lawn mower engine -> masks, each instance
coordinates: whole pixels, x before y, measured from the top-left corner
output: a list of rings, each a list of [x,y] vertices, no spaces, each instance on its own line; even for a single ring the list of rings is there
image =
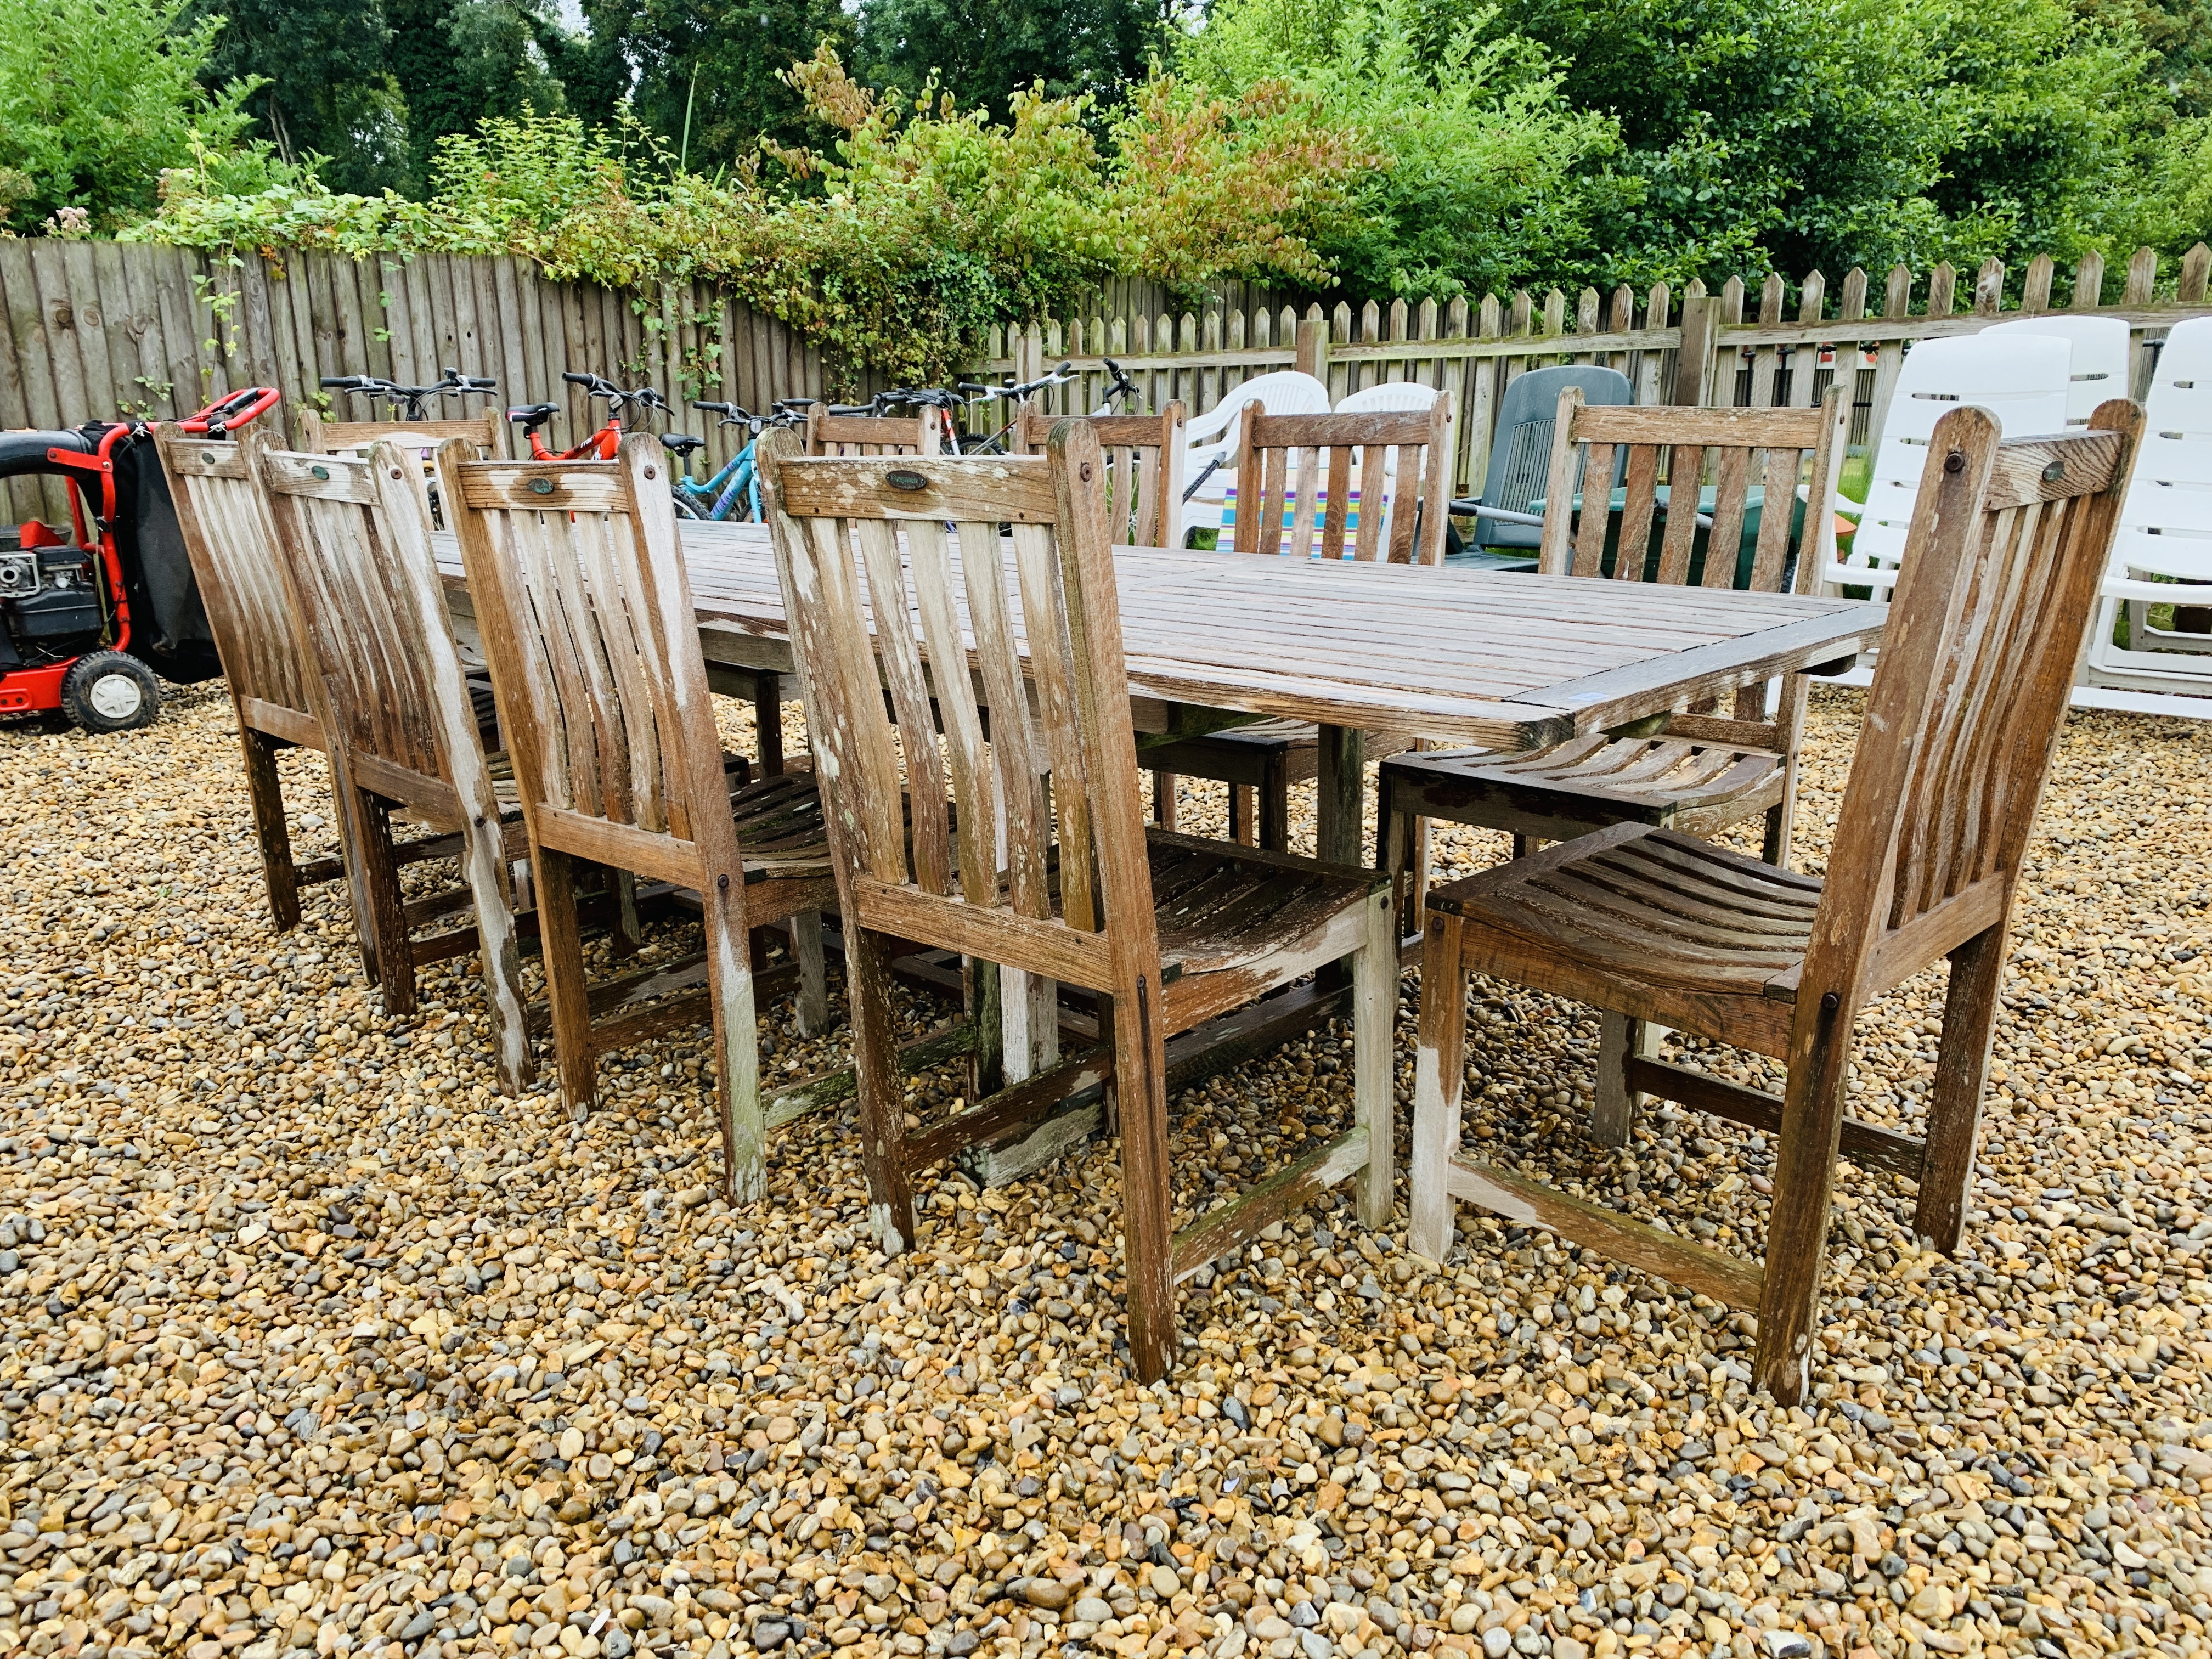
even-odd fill
[[[13,668],[84,655],[100,647],[105,619],[94,567],[95,555],[35,520],[15,528],[0,527],[0,668]]]
[[[56,481],[66,502],[66,524],[33,519],[0,528],[0,714],[58,712],[88,731],[110,732],[150,724],[159,712],[161,678],[182,684],[210,678],[222,672],[149,426],[133,420],[53,431],[0,430],[0,479],[38,477]],[[251,388],[227,398],[177,424],[185,430],[219,438],[263,412],[277,400],[273,389]]]

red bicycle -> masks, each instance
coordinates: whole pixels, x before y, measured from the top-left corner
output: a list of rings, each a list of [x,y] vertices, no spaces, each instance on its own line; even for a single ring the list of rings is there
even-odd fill
[[[527,437],[533,460],[613,459],[616,456],[623,428],[622,418],[626,409],[673,410],[659,392],[650,386],[625,390],[595,374],[564,371],[562,380],[585,388],[588,398],[605,399],[610,404],[607,422],[583,441],[564,451],[555,452],[544,443],[540,431],[551,418],[562,412],[562,405],[551,402],[511,408],[507,411],[508,421],[520,427]]]

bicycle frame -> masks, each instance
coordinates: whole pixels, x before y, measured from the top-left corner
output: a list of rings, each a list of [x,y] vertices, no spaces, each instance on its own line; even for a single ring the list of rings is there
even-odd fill
[[[734,457],[704,483],[696,483],[684,474],[678,473],[674,481],[675,489],[692,503],[712,503],[703,509],[703,517],[711,521],[723,521],[731,517],[742,494],[747,498],[750,516],[757,521],[762,514],[755,457],[758,439],[755,437]]]

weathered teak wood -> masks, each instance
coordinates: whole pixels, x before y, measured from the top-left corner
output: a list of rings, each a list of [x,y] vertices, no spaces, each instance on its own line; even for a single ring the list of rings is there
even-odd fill
[[[1113,553],[1124,617],[1133,725],[1146,744],[1238,714],[1286,717],[1357,728],[1400,727],[1445,741],[1512,750],[1538,749],[1878,645],[1887,607],[1840,598],[1692,591],[1624,583],[1597,609],[1582,580],[1344,562],[1240,559],[1204,551],[1117,547]],[[794,672],[790,623],[765,525],[687,522],[679,527],[708,667]],[[448,590],[465,604],[466,589],[457,542],[442,539]]]
[[[532,1076],[501,812],[433,555],[428,501],[420,462],[387,441],[376,444],[367,459],[262,449],[258,457],[302,650],[319,672],[330,749],[356,822],[367,905],[386,1002],[396,1012],[412,1009],[417,962],[455,953],[451,939],[414,942],[400,899],[391,833],[391,814],[400,806],[439,830],[459,834],[458,855],[476,915],[471,945],[479,954],[494,1022],[501,1087],[515,1094]]]
[[[1446,392],[1424,410],[1271,416],[1255,412],[1241,422],[1237,475],[1240,482],[1234,550],[1258,554],[1434,566],[1443,559],[1449,489],[1452,398]],[[1144,757],[1155,773],[1155,814],[1171,828],[1176,776],[1200,777],[1229,784],[1231,839],[1279,851],[1287,847],[1290,785],[1319,776],[1322,758],[1319,733],[1311,722],[1277,720],[1184,740]],[[1378,732],[1363,742],[1363,755],[1388,754],[1407,747],[1407,739]],[[1350,505],[1356,489],[1361,498],[1355,526]]]
[[[894,417],[832,415],[824,405],[817,403],[808,407],[805,430],[805,449],[809,455],[843,457],[936,454],[942,446],[936,411],[925,410],[915,416]]]
[[[368,913],[352,845],[349,795],[333,774],[341,856],[300,863],[294,857],[275,754],[295,744],[325,750],[319,678],[303,659],[269,513],[257,476],[255,458],[266,439],[250,431],[240,442],[190,438],[157,428],[157,447],[234,705],[265,886],[275,925],[283,931],[299,923],[301,886],[350,874],[358,937],[369,974],[377,975],[374,939],[365,925]]]
[[[504,455],[506,424],[499,410],[489,408],[475,416],[449,420],[330,422],[310,418],[301,421],[301,435],[307,449],[323,453],[365,453],[380,441],[389,440],[411,453],[428,454],[455,438],[474,445],[487,457],[496,459]]]
[[[1182,501],[1187,406],[1177,399],[1152,416],[1112,415],[1084,416],[1097,434],[1106,462],[1106,494],[1110,539],[1119,545],[1168,546],[1174,538]],[[1016,426],[1014,447],[1021,453],[1040,453],[1057,418],[1032,405],[1024,405]],[[1153,815],[1163,828],[1175,829],[1176,779],[1170,772],[1154,771]],[[1285,830],[1267,845],[1281,846]],[[1249,789],[1237,797],[1249,804]]]
[[[1849,425],[1844,388],[1832,386],[1815,409],[1586,408],[1580,389],[1570,388],[1559,398],[1540,554],[1540,573],[1643,585],[1656,556],[1657,585],[1686,586],[1699,520],[1710,520],[1701,587],[1726,590],[1735,585],[1751,488],[1764,489],[1749,591],[1802,591],[1834,547],[1832,500]],[[1510,832],[1520,854],[1537,841],[1569,839],[1613,823],[1635,823],[1706,836],[1753,816],[1765,816],[1765,860],[1786,866],[1807,686],[1802,673],[1740,689],[1725,716],[1715,712],[1713,699],[1684,698],[1686,710],[1657,734],[1613,738],[1594,732],[1526,756],[1477,749],[1428,751],[1387,760],[1381,771],[1382,823],[1402,926],[1417,927],[1425,875],[1426,821],[1434,818]],[[1711,514],[1672,511],[1676,497],[1694,506],[1702,473],[1716,478]],[[1790,523],[1802,479],[1804,507],[1799,546],[1790,548]],[[1610,511],[1611,479],[1624,477],[1624,507],[1616,520]],[[1601,606],[1627,587],[1593,592]]]
[[[1163,1376],[1174,1353],[1172,1280],[1279,1217],[1288,1198],[1267,1187],[1174,1235],[1166,1133],[1164,1039],[1347,955],[1355,958],[1356,1129],[1295,1184],[1301,1198],[1323,1182],[1357,1177],[1362,1221],[1381,1225],[1391,1205],[1391,1029],[1397,970],[1382,878],[1374,873],[1146,830],[1139,793],[1115,564],[1106,531],[1099,439],[1086,422],[1056,423],[1042,456],[880,461],[797,459],[788,435],[764,439],[763,491],[819,768],[839,784],[825,805],[848,944],[848,981],[873,1218],[884,1249],[896,1254],[913,1241],[913,1173],[1100,1077],[1106,1054],[1079,1054],[933,1128],[910,1134],[891,1059],[884,967],[889,939],[911,940],[1101,993],[1121,1139],[1132,1352],[1142,1377]],[[975,695],[979,686],[991,714],[987,743]]]
[[[1805,1395],[1837,1155],[1917,1178],[1917,1231],[1927,1247],[1954,1250],[1961,1236],[2006,937],[2021,862],[2142,423],[2139,406],[2118,399],[2099,408],[2087,433],[2001,445],[1995,417],[1971,406],[1949,413],[1936,428],[1888,630],[1839,816],[1826,880],[1796,875],[1669,830],[1626,823],[1452,884],[1428,897],[1412,1166],[1413,1249],[1439,1260],[1449,1247],[1455,1197],[1540,1225],[1759,1315],[1759,1382],[1790,1403]],[[1474,1162],[1459,1151],[1467,975],[1473,971],[1595,1003],[1608,1012],[1600,1090],[1615,1097],[1626,1141],[1628,1100],[1647,1091],[1776,1133],[1779,1142],[1763,1269]],[[1843,1109],[1856,1018],[1870,1000],[1948,957],[1950,984],[1924,1141],[1846,1118]],[[1632,1052],[1630,1022],[1649,1019],[1784,1060],[1789,1080],[1779,1098]]]
[[[507,742],[535,878],[552,1026],[564,1101],[578,1112],[596,1102],[596,1057],[670,1028],[711,1019],[718,1058],[717,1113],[732,1201],[749,1201],[764,1192],[767,1110],[761,1095],[749,930],[790,919],[800,975],[799,1024],[811,1032],[826,1020],[820,910],[835,897],[814,776],[793,772],[729,788],[667,488],[668,460],[657,438],[631,434],[614,461],[479,461],[466,441],[449,440],[436,456],[441,488],[460,542]],[[665,996],[642,1006],[633,998],[595,1020],[578,921],[578,861],[670,882],[702,896],[706,988],[676,977],[688,963],[656,969]]]
[[[1052,427],[1063,417],[1085,419],[1097,438],[1105,462],[1104,495],[1108,514],[1109,540],[1117,545],[1169,546],[1179,520],[1184,482],[1183,460],[1188,405],[1175,399],[1153,416],[1107,415],[1057,416],[1025,404],[1015,426],[1013,447],[1018,453],[1042,453]]]

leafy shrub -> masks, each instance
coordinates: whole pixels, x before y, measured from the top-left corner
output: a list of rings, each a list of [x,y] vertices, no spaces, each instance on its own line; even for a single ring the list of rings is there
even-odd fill
[[[0,225],[27,233],[65,207],[83,208],[100,229],[142,216],[155,207],[161,170],[194,156],[212,188],[256,191],[272,177],[267,149],[245,141],[249,118],[242,106],[252,84],[234,82],[210,96],[198,82],[221,19],[180,27],[186,0],[0,0]]]

